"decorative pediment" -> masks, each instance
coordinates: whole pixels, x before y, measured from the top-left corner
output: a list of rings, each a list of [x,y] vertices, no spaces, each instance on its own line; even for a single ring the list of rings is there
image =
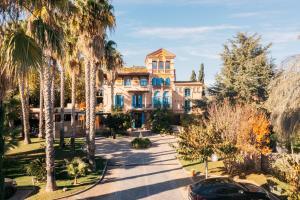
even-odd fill
[[[173,59],[177,56],[175,54],[170,52],[165,49],[161,48],[161,49],[155,51],[147,55],[146,58],[164,58]]]

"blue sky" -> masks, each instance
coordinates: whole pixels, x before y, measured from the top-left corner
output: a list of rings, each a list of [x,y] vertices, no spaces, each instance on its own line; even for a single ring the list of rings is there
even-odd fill
[[[298,37],[300,34],[300,0],[113,0],[112,2],[115,8],[115,13],[117,17],[117,27],[114,33],[111,34],[111,38],[117,42],[119,49],[123,55],[127,66],[135,65],[140,66],[144,66],[144,59],[147,54],[160,48],[164,48],[176,54],[175,66],[177,71],[177,80],[188,80],[190,76],[192,69],[198,71],[200,63],[205,63],[206,84],[212,84],[216,75],[220,70],[222,66],[222,62],[219,55],[222,51],[224,44],[238,32],[257,33],[262,36],[262,40],[263,44],[273,43],[270,52],[270,56],[275,59],[275,63],[279,65],[283,59],[288,56],[300,53],[300,41]]]

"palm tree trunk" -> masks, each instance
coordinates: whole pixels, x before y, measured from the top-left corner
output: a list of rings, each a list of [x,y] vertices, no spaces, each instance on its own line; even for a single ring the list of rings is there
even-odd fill
[[[18,78],[19,89],[21,102],[22,110],[22,118],[23,124],[24,138],[24,142],[25,144],[29,144],[31,143],[29,133],[30,129],[29,124],[29,115],[27,111],[28,106],[27,105],[28,102],[27,99],[25,92],[25,81],[24,74],[20,74]]]
[[[44,97],[45,119],[45,128],[46,138],[45,136],[46,142],[46,166],[47,176],[46,189],[45,187],[46,192],[51,192],[56,190],[55,171],[55,165],[54,161],[55,157],[54,152],[54,145],[53,124],[53,110],[51,94],[51,85],[52,79],[50,71],[50,65],[45,67],[44,72]]]
[[[51,72],[52,72],[51,79],[51,104],[53,115],[53,135],[55,139],[55,131],[56,127],[55,126],[55,76],[56,70],[55,72],[56,68],[55,70],[56,64],[56,62],[53,58],[53,66],[50,68],[52,69]]]
[[[90,75],[90,120],[90,124],[89,135],[90,149],[89,162],[94,169],[95,169],[95,115],[96,97],[96,70],[97,72],[96,64],[93,63],[91,66]]]
[[[71,138],[71,148],[72,148],[74,152],[75,150],[75,135],[76,133],[75,134],[76,129],[75,124],[75,105],[76,97],[75,99],[76,92],[75,94],[76,90],[75,92],[76,84],[76,76],[74,68],[72,71],[71,84],[71,102],[72,106],[71,113],[71,127],[72,131]]]
[[[87,157],[89,161],[90,159],[89,157],[90,153],[90,144],[89,140],[90,134],[89,130],[90,128],[90,87],[89,83],[90,79],[90,62],[86,62],[88,63],[85,63],[85,102],[86,106],[85,113],[86,136],[86,143]]]
[[[3,103],[1,98],[0,100],[0,200],[4,199],[4,176],[3,169],[4,151],[4,118],[4,108]]]
[[[40,138],[44,138],[45,137],[44,130],[44,105],[43,88],[43,67],[41,67],[40,76],[40,96],[39,103],[40,101],[39,106],[40,106],[39,117],[39,133],[38,137]]]
[[[65,100],[64,96],[65,90],[65,71],[64,67],[61,67],[60,78],[60,147],[63,148],[65,147],[64,138],[64,104]]]

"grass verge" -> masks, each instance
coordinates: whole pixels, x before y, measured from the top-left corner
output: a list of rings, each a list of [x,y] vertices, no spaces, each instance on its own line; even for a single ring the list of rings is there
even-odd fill
[[[87,176],[78,178],[78,185],[73,185],[73,179],[69,177],[65,168],[65,163],[64,159],[72,160],[75,157],[79,157],[83,158],[85,154],[82,149],[84,143],[83,139],[76,139],[75,153],[68,147],[61,149],[59,148],[58,141],[55,142],[55,154],[56,176],[56,181],[58,188],[58,190],[54,192],[48,193],[45,192],[45,183],[36,183],[33,187],[32,177],[27,175],[25,169],[25,165],[29,163],[33,160],[40,157],[45,157],[44,140],[37,138],[32,138],[32,143],[28,145],[25,144],[21,141],[19,142],[17,147],[8,151],[5,156],[4,168],[6,177],[12,178],[16,180],[18,187],[22,188],[35,187],[37,192],[27,199],[35,200],[36,199],[41,199],[45,200],[57,198],[71,194],[79,191],[84,189],[92,184],[99,179],[100,174],[101,174],[104,167],[104,160],[100,158],[96,158],[96,168],[97,168],[95,172],[90,172]],[[67,191],[63,192],[62,188],[67,188]]]

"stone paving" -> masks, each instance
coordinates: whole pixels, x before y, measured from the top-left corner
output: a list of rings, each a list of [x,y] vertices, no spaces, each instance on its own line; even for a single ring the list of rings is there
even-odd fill
[[[110,159],[107,175],[102,183],[83,193],[67,199],[88,199],[111,200],[132,200],[136,199],[159,200],[182,200],[187,199],[187,186],[193,182],[188,175],[182,168],[175,156],[176,155],[170,144],[175,142],[175,138],[171,136],[164,136],[156,135],[149,137],[153,144],[151,148],[144,150],[135,150],[130,148],[130,142],[133,138],[120,138],[115,140],[111,139],[98,138],[96,141],[97,147],[97,154]]]

